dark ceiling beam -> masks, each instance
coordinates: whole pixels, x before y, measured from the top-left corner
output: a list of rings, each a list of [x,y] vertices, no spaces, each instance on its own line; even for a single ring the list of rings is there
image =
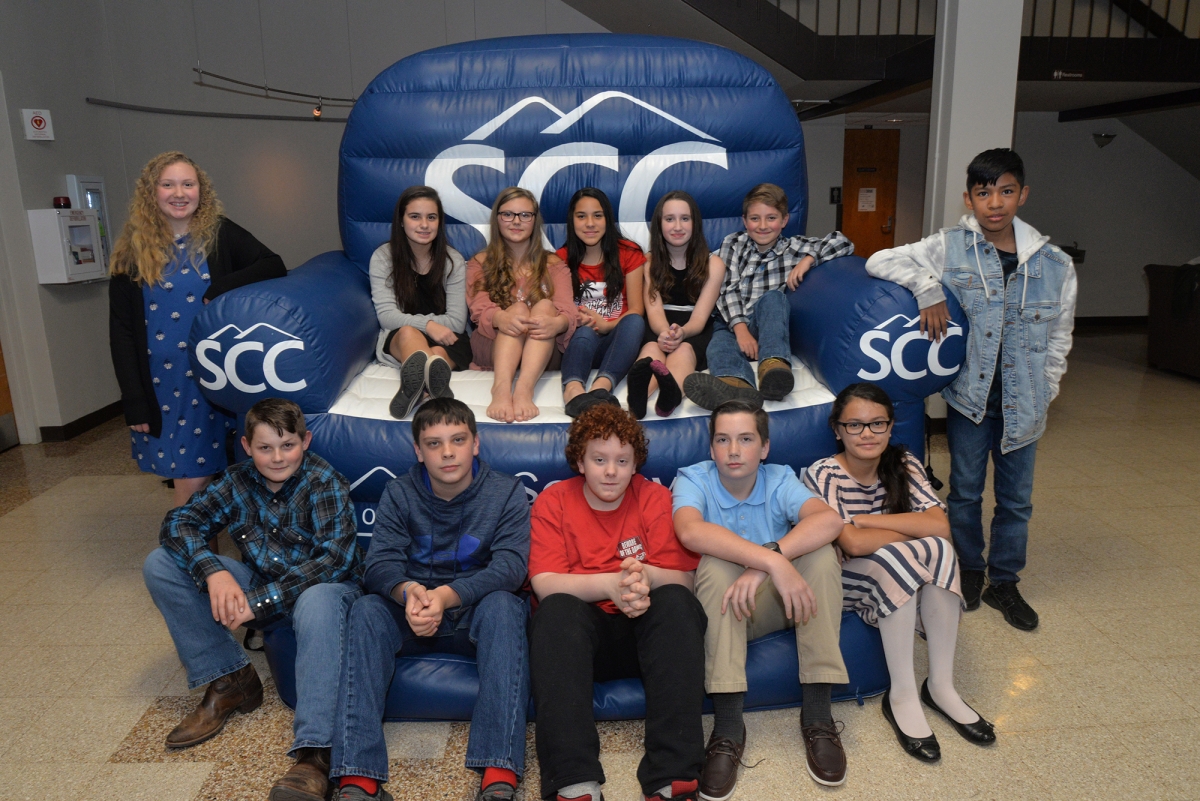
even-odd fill
[[[1139,113],[1191,106],[1200,105],[1200,88],[1182,91],[1061,111],[1058,116],[1058,122],[1069,122],[1094,119],[1110,118]]]
[[[1152,35],[1159,38],[1186,38],[1183,32],[1176,28],[1166,19],[1153,10],[1150,6],[1141,0],[1111,0],[1112,5],[1123,11],[1127,17],[1140,24]]]
[[[929,88],[931,84],[931,78],[921,81],[889,79],[884,79],[868,86],[832,99],[828,103],[799,111],[797,115],[802,122],[840,114],[850,113]]]
[[[1158,39],[1150,38],[1133,38],[1033,37],[1022,37],[1018,74],[1018,81],[1047,81],[1061,79],[1097,81],[1174,82],[1200,82],[1200,40],[1185,38]]]

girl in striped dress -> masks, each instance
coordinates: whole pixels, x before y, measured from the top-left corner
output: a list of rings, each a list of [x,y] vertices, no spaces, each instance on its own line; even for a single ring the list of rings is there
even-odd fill
[[[994,728],[959,697],[953,682],[954,652],[963,603],[945,508],[928,483],[921,465],[903,446],[889,443],[894,414],[891,398],[875,384],[861,383],[849,386],[836,397],[829,420],[839,444],[839,453],[811,465],[805,473],[805,484],[842,516],[845,525],[835,544],[842,559],[844,607],[880,629],[892,687],[883,697],[883,711],[905,752],[925,761],[939,760],[941,751],[921,708],[922,702],[945,717],[964,739],[981,745],[995,741]],[[914,631],[922,629],[929,650],[929,676],[918,693],[913,662]]]

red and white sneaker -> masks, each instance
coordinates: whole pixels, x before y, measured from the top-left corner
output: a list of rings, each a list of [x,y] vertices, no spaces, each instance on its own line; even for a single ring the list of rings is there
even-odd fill
[[[670,789],[671,796],[665,798],[660,791],[650,796],[643,796],[644,801],[698,801],[699,783],[696,779],[691,781],[672,781]]]

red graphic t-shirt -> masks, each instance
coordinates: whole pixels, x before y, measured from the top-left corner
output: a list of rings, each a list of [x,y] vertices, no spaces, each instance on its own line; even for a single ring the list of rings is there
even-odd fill
[[[603,263],[591,265],[581,264],[579,270],[581,296],[577,305],[592,309],[608,320],[619,318],[622,314],[626,305],[627,287],[623,287],[620,297],[610,304],[607,299],[606,290],[605,269]],[[625,276],[645,264],[646,257],[637,244],[623,239],[619,241],[619,261],[622,272]],[[566,263],[567,252],[565,246],[557,251],[557,255]]]
[[[682,546],[674,532],[670,491],[636,473],[616,510],[604,512],[592,509],[583,494],[584,478],[578,476],[554,484],[540,494],[532,506],[529,573],[592,574],[619,572],[621,563],[630,556],[654,566],[672,570],[691,571],[696,569],[700,557]],[[596,604],[609,613],[618,613],[615,603],[604,601]]]

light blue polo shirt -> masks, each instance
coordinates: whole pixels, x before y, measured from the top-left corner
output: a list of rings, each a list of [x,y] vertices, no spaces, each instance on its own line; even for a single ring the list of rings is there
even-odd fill
[[[674,513],[684,506],[699,510],[707,522],[718,524],[746,539],[760,545],[781,539],[799,522],[799,511],[805,502],[816,496],[804,486],[789,465],[761,464],[750,496],[744,501],[737,500],[722,485],[714,462],[710,460],[680,469],[672,489]]]

